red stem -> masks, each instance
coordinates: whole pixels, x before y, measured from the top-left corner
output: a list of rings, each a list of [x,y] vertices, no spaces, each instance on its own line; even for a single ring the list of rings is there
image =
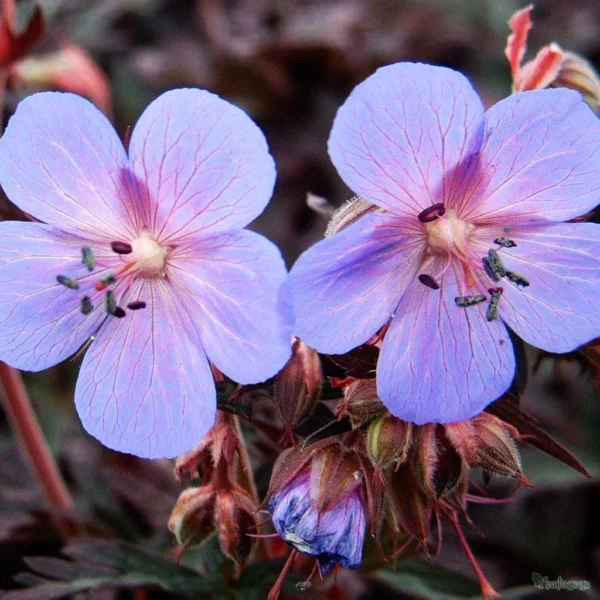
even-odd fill
[[[479,581],[483,600],[488,600],[500,597],[500,595],[493,588],[486,578],[470,548],[458,521],[456,514],[453,512],[448,514],[449,519],[456,532],[463,550],[469,561]]]
[[[19,372],[0,361],[0,387],[6,413],[19,445],[23,451],[33,475],[37,482],[45,498],[46,504],[52,509],[65,512],[70,512],[74,510],[74,504],[60,473],[38,422],[21,376]],[[54,522],[66,540],[77,534],[77,527],[67,520],[57,517]]]

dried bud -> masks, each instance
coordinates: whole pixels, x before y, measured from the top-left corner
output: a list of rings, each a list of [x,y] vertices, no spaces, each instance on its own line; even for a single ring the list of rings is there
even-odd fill
[[[444,427],[440,425],[429,424],[416,429],[414,442],[415,452],[414,459],[411,464],[417,480],[423,491],[434,500],[451,496],[466,476],[466,471],[463,467],[463,459],[444,434]]]
[[[335,502],[328,510],[317,510],[311,501],[311,476],[306,470],[270,498],[267,507],[272,516],[274,527],[280,536],[299,551],[319,558],[322,573],[326,574],[336,562],[347,568],[354,569],[360,566],[362,559],[362,551],[366,528],[366,514],[364,505],[362,488],[356,487]]]
[[[285,424],[293,429],[309,417],[312,413],[319,400],[322,380],[321,363],[317,352],[298,339],[293,343],[293,353],[290,360],[278,376],[274,387],[274,399],[275,405],[281,419]]]
[[[212,427],[208,433],[195,448],[178,457],[175,466],[175,475],[181,481],[187,474],[191,477],[198,476],[200,466],[215,465],[222,459],[228,464],[232,463],[234,455],[238,448],[240,442],[236,428],[230,422],[219,422]]]
[[[344,400],[340,404],[338,410],[338,415],[343,416],[348,415],[353,428],[357,428],[370,421],[376,418],[387,414],[387,410],[377,395],[376,384],[376,379],[367,379],[365,380],[358,380],[346,387],[344,391]]]
[[[316,510],[320,512],[329,510],[334,505],[339,503],[340,499],[362,483],[361,468],[360,460],[354,451],[348,450],[340,444],[335,444],[329,446],[320,452],[314,455],[311,464],[310,477],[311,491],[310,495],[312,503]]]
[[[529,484],[522,471],[520,457],[512,436],[517,434],[516,430],[496,417],[487,413],[482,413],[476,417],[465,422],[450,424],[445,426],[446,435],[466,464],[471,468],[480,467],[491,473],[517,478],[524,483]]]
[[[352,224],[359,218],[365,214],[378,210],[378,207],[357,196],[355,196],[340,207],[333,215],[328,224],[325,235],[327,237],[333,235]]]
[[[89,99],[106,114],[111,114],[112,106],[110,87],[107,77],[89,55],[81,48],[73,44],[66,44],[61,50],[43,56],[27,58],[16,62],[11,69],[11,78],[14,83],[22,84],[35,89],[56,89],[76,93]]]
[[[224,554],[239,564],[244,564],[248,558],[255,544],[255,539],[246,535],[249,530],[255,528],[257,524],[254,518],[257,508],[249,495],[241,488],[236,486],[226,490],[219,490],[216,497],[215,510],[215,527],[218,533],[219,541]]]
[[[168,524],[169,529],[174,535],[178,543],[187,547],[200,544],[208,538],[214,531],[215,488],[211,485],[201,487],[190,488],[182,492],[172,511]]]
[[[552,87],[563,87],[579,91],[583,96],[585,100],[596,113],[600,113],[600,80],[598,75],[589,62],[577,54],[569,52],[565,52],[563,58],[558,74],[552,83]]]
[[[477,450],[477,463],[469,466],[478,466],[497,474],[516,478],[529,485],[528,479],[523,475],[519,452],[511,436],[511,431],[499,418],[483,413],[472,420]]]
[[[430,502],[415,479],[413,472],[409,465],[405,464],[396,471],[390,474],[390,490],[388,496],[391,511],[397,521],[405,531],[416,538],[425,547],[430,534],[430,524],[432,511]]]
[[[412,424],[401,420],[391,415],[378,418],[369,424],[367,431],[367,450],[372,463],[383,468],[394,462],[398,465],[402,464],[406,460],[412,439]]]

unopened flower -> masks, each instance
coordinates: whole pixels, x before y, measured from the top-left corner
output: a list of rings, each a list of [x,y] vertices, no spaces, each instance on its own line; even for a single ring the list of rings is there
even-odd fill
[[[214,423],[216,406],[214,382],[209,362],[238,383],[257,383],[275,374],[290,356],[289,316],[279,301],[279,291],[286,274],[280,253],[272,243],[255,233],[241,229],[262,212],[272,193],[275,171],[263,134],[242,111],[206,91],[188,89],[167,92],[148,107],[132,132],[128,154],[107,119],[89,102],[73,94],[39,93],[21,102],[0,143],[0,182],[9,198],[21,209],[44,223],[4,222],[0,226],[0,359],[17,368],[39,371],[66,359],[88,340],[93,339],[83,361],[75,393],[78,412],[85,428],[108,447],[146,457],[174,457],[194,447]]]
[[[598,112],[600,108],[600,79],[594,69],[588,61],[576,53],[565,51],[556,43],[552,43],[541,48],[533,59],[523,64],[523,59],[526,51],[529,32],[533,25],[531,20],[532,4],[514,13],[509,20],[509,25],[512,31],[508,38],[505,52],[511,68],[514,92],[553,87],[564,87],[578,91],[582,94],[585,100],[594,111]]]
[[[311,479],[310,472],[304,471],[290,481],[270,498],[267,507],[272,516],[273,523],[278,533],[282,538],[301,552],[316,557],[319,561],[323,574],[327,573],[336,562],[347,568],[358,568],[362,560],[362,551],[366,527],[366,515],[361,487],[357,486],[353,488],[326,510],[317,510],[311,497]]]
[[[565,223],[595,207],[600,197],[600,124],[578,93],[563,89],[541,90],[515,94],[492,107],[486,114],[478,97],[465,77],[448,69],[420,64],[402,63],[382,68],[357,87],[339,111],[329,141],[330,156],[348,187],[379,208],[303,253],[289,275],[296,318],[295,334],[320,352],[342,354],[367,341],[387,324],[377,367],[377,390],[382,401],[395,416],[418,424],[458,422],[474,416],[509,388],[515,371],[515,356],[505,324],[528,343],[558,354],[570,351],[600,334],[600,315],[596,300],[600,285],[600,230],[595,223]]]

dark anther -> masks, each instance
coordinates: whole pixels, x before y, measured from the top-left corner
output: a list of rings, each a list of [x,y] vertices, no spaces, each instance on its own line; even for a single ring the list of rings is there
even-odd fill
[[[420,212],[418,216],[419,221],[424,223],[434,221],[439,217],[445,215],[446,209],[443,203],[437,203]]]
[[[116,241],[111,243],[111,247],[114,252],[118,254],[123,254],[123,255],[132,253],[133,249],[131,244],[124,242]]]
[[[429,288],[435,290],[439,289],[440,286],[432,276],[426,274],[422,274],[418,276],[419,281],[424,285]]]
[[[488,252],[488,257],[482,258],[482,262],[485,272],[493,281],[497,282],[506,275],[506,270],[498,254],[495,250],[491,249]]]
[[[512,282],[521,287],[527,287],[531,284],[526,278],[519,274],[511,271],[506,271],[506,277]]]
[[[510,248],[518,246],[517,245],[514,241],[505,236],[494,239],[494,243],[506,248]]]
[[[96,262],[94,256],[90,247],[84,246],[82,249],[82,260],[83,264],[87,267],[88,271],[92,272],[94,270]]]
[[[70,289],[75,290],[79,289],[79,283],[75,280],[71,278],[61,275],[60,275],[56,278],[58,283]]]
[[[137,310],[142,309],[146,307],[146,302],[138,300],[136,301],[130,302],[127,306],[128,309],[133,310]]]
[[[81,298],[80,304],[80,308],[81,312],[85,315],[89,314],[93,310],[93,306],[89,296],[85,296]]]
[[[117,306],[112,314],[114,316],[118,318],[122,318],[126,316],[126,313],[124,309],[118,306]]]
[[[114,315],[117,308],[116,299],[114,294],[112,291],[108,291],[105,296],[105,305],[107,313],[111,315]]]
[[[490,303],[489,303],[486,314],[486,318],[489,322],[495,320],[498,316],[498,304],[501,296],[504,290],[500,287],[487,289],[491,296]]]
[[[465,296],[455,297],[455,302],[458,307],[467,307],[475,305],[483,302],[487,299],[484,295],[480,294],[479,295]]]

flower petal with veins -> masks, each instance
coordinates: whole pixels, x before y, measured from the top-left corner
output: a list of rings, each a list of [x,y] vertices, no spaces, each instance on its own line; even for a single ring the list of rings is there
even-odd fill
[[[154,235],[169,243],[203,234],[244,227],[262,212],[272,195],[275,178],[275,168],[263,134],[242,110],[203,90],[184,89],[167,92],[154,101],[144,112],[133,130],[129,147],[132,170],[138,182],[147,225]]]
[[[216,410],[216,398],[212,374],[194,326],[174,291],[164,280],[156,279],[150,281],[140,280],[130,292],[131,298],[143,295],[148,299],[148,307],[129,315],[127,319],[111,319],[100,332],[86,353],[76,387],[75,398],[77,409],[85,429],[108,447],[146,458],[172,458],[190,449],[206,434],[214,422]],[[177,332],[176,344],[172,332]]]
[[[499,320],[488,322],[485,317],[486,307],[484,303],[466,308],[457,308],[454,299],[462,294],[457,283],[458,273],[447,271],[441,281],[440,290],[433,291],[417,283],[413,283],[402,300],[383,342],[377,369],[377,385],[379,394],[392,414],[419,425],[429,422],[447,423],[466,420],[481,412],[490,401],[498,397],[509,387],[514,375],[515,362],[512,344],[504,324]]]
[[[0,182],[9,199],[25,212],[42,221],[91,240],[111,240],[129,238],[135,231],[137,217],[130,190],[127,155],[114,129],[105,116],[87,100],[73,94],[54,92],[44,92],[27,97],[19,104],[0,141]]]
[[[334,165],[348,186],[361,197],[399,216],[413,215],[415,209],[423,210],[436,203],[451,203],[464,184],[460,171],[466,168],[471,156],[479,151],[483,135],[484,113],[481,101],[465,77],[449,69],[420,64],[400,63],[381,68],[364,82],[356,87],[337,114],[329,140],[329,152]]]
[[[528,343],[551,352],[560,353],[569,352],[597,336],[600,329],[600,312],[598,308],[600,285],[600,225],[592,223],[562,223],[511,234],[518,245],[502,257],[505,266],[534,283],[523,289],[510,285],[505,286],[500,311],[501,318],[522,338]]]
[[[415,230],[406,227],[401,218],[391,215],[373,213],[362,217],[358,221],[334,236],[324,239],[303,254],[290,272],[290,285],[297,322],[294,332],[308,344],[323,352],[338,354],[343,353],[368,340],[391,319],[408,283],[415,278],[425,247],[425,242],[415,234]]]
[[[186,298],[187,309],[194,315],[202,343],[209,358],[216,367],[239,383],[257,383],[270,377],[283,367],[291,355],[291,311],[286,309],[280,296],[280,290],[287,274],[280,252],[270,241],[251,231],[239,230],[217,234],[178,247],[171,257],[173,263],[170,276],[180,298]]]
[[[0,359],[18,368],[34,371],[45,369],[69,357],[97,330],[106,314],[100,307],[83,321],[77,294],[57,282],[57,274],[77,271],[82,275],[86,274],[81,259],[82,239],[64,233],[50,226],[37,223],[1,222],[0,227]]]

